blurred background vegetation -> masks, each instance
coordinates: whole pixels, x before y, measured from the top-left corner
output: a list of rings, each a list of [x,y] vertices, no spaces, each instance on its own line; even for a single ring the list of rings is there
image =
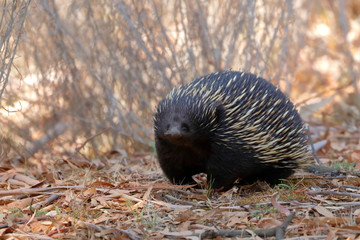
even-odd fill
[[[190,81],[194,78],[215,71],[231,69],[257,73],[280,87],[295,103],[310,126],[338,125],[353,129],[359,133],[357,126],[360,120],[359,80],[360,72],[360,0],[315,1],[309,0],[252,0],[230,1],[212,0],[164,1],[150,0],[142,1],[120,0],[21,0],[3,1],[0,6],[0,71],[1,108],[0,112],[1,136],[1,161],[16,162],[33,157],[39,154],[52,157],[79,151],[88,159],[113,151],[132,153],[151,150],[153,137],[152,116],[158,101],[168,93],[173,87]]]

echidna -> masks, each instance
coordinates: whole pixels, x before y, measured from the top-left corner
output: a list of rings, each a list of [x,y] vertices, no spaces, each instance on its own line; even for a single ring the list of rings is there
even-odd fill
[[[238,178],[242,184],[262,180],[274,185],[280,179],[288,178],[298,166],[304,166],[308,161],[309,156],[305,126],[294,106],[284,94],[276,87],[264,79],[253,74],[233,71],[223,71],[214,73],[198,78],[187,84],[174,89],[159,104],[154,117],[155,141],[158,158],[162,170],[172,183],[179,184],[193,183],[192,175],[200,173],[206,173],[210,187],[216,189],[229,189]]]

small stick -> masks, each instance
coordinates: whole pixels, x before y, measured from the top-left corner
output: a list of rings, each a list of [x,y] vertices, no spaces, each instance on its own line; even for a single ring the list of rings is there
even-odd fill
[[[281,225],[279,226],[267,229],[257,229],[253,231],[254,233],[260,237],[271,237],[275,236],[277,240],[279,239],[283,239],[285,234],[286,229],[291,222],[294,216],[295,216],[295,212],[293,212],[289,214],[289,215]],[[252,237],[250,233],[246,230],[215,230],[217,231],[211,230],[206,230],[205,232],[201,234],[200,239],[206,238],[227,237]]]
[[[92,136],[91,136],[84,141],[86,142],[83,142],[80,146],[76,148],[76,152],[78,152],[90,141],[96,137],[104,133],[109,130],[110,130],[110,127],[108,127]]]
[[[318,157],[315,150],[313,141],[311,137],[310,130],[310,128],[308,124],[306,128],[308,137],[310,144],[311,148],[313,157],[314,157],[318,165],[322,165],[322,163]]]
[[[115,231],[112,233],[116,233],[117,231],[127,235],[130,239],[139,239],[143,238],[127,230],[122,229],[117,227],[110,227],[102,225],[96,225],[91,223],[80,221],[79,220],[79,225],[87,228],[96,231],[100,232],[104,230],[111,230]]]
[[[41,202],[39,202],[33,205],[32,208],[36,210],[43,208],[43,207],[48,205],[52,202],[59,198],[61,196],[58,194],[53,194],[45,200]]]
[[[37,188],[24,188],[9,190],[4,190],[0,191],[0,197],[4,196],[15,195],[20,195],[25,194],[29,195],[38,194],[42,193],[46,191],[57,190],[65,189],[82,190],[86,189],[86,187],[82,186],[57,186],[55,187]]]
[[[360,198],[360,194],[355,193],[343,192],[339,192],[324,190],[319,190],[317,191],[308,191],[307,193],[311,195],[333,195],[344,196],[355,197]]]
[[[174,201],[181,204],[186,205],[190,205],[198,207],[206,207],[206,205],[204,204],[195,203],[188,201],[183,200],[175,198],[175,197],[169,195],[165,195],[164,197],[169,200],[172,201]]]

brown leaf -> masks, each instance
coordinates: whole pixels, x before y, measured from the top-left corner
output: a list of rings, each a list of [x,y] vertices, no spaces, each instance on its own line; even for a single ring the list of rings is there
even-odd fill
[[[353,214],[356,218],[360,218],[360,208],[356,210],[355,210]]]
[[[50,230],[48,225],[42,224],[44,223],[40,221],[36,221],[29,224],[30,228],[31,226],[31,231],[35,233],[42,232],[46,232]]]
[[[39,181],[28,176],[26,176],[22,174],[17,174],[14,176],[14,180],[15,179],[19,181],[22,181],[27,184],[31,186],[32,186],[36,185],[40,183]]]
[[[244,221],[238,217],[236,216],[232,216],[234,217],[231,217],[228,221],[226,225],[228,227],[232,227],[237,224],[242,224]]]
[[[186,231],[188,231],[191,224],[191,221],[183,221],[185,222],[181,222],[177,228],[177,231],[181,232]]]
[[[347,145],[348,144],[344,141],[331,141],[331,145],[332,149],[336,150],[334,151],[338,151],[340,152],[346,149]]]
[[[107,182],[101,181],[96,181],[91,184],[89,186],[93,187],[97,186],[101,186],[116,187],[112,184]]]
[[[322,215],[326,217],[334,217],[334,216],[329,210],[324,207],[320,205],[317,206],[313,208],[315,209],[315,210]]]
[[[350,162],[359,162],[360,160],[360,151],[355,151],[351,153],[350,156]]]
[[[167,236],[178,237],[186,237],[194,235],[198,235],[205,231],[206,230],[199,230],[189,231],[175,232],[171,232],[167,229],[166,229],[162,231],[161,232],[161,233]]]
[[[358,161],[357,162],[354,168],[358,170],[360,169],[360,160]]]
[[[188,220],[189,220],[189,219],[192,215],[193,214],[192,210],[188,209],[190,210],[187,210],[179,214],[174,220],[176,222],[184,222]]]
[[[89,188],[83,192],[84,197],[85,196],[92,195],[96,193],[96,188]]]
[[[5,206],[4,209],[8,209],[6,210],[13,208],[26,209],[24,208],[29,207],[32,202],[33,198],[23,198],[25,199],[21,199],[8,204],[8,205]]]
[[[282,222],[278,220],[271,218],[263,218],[259,221],[258,226],[260,228],[270,228],[278,226],[282,224]]]

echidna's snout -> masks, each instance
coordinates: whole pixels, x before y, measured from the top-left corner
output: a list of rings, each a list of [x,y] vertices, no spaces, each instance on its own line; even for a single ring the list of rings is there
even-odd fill
[[[164,136],[167,138],[178,138],[182,136],[179,126],[169,126],[169,130],[168,128],[164,133]]]

